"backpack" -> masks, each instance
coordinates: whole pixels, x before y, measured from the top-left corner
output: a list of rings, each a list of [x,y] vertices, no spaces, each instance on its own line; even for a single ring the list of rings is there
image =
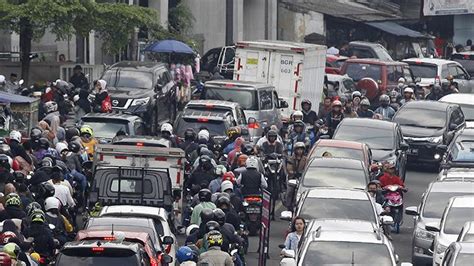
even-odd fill
[[[104,113],[108,113],[112,112],[112,108],[111,99],[109,95],[107,95],[105,99],[102,101],[101,108],[101,112]]]

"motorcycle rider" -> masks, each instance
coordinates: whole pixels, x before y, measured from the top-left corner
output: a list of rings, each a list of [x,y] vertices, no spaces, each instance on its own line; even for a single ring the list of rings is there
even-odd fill
[[[44,104],[44,105],[46,113],[45,118],[44,116],[43,120],[52,121],[56,118],[53,117],[59,117],[60,115],[58,111],[58,104],[54,101],[49,101]]]
[[[323,118],[325,117],[331,112],[332,108],[332,103],[331,105],[332,99],[329,97],[325,97],[322,105],[320,105],[319,109],[318,116]]]
[[[69,81],[73,84],[75,88],[84,89],[86,89],[89,85],[87,78],[82,71],[82,67],[80,65],[76,65],[73,69],[73,74],[70,78]]]
[[[446,89],[444,93],[446,95],[454,93],[459,93],[459,91],[457,83],[454,82],[454,78],[453,75],[448,75],[446,79],[448,80],[448,85],[447,83]]]
[[[60,202],[58,198],[52,197],[48,197],[45,201],[44,205],[46,222],[55,226],[53,233],[54,238],[58,240],[62,246],[68,241],[67,237],[65,221],[59,211],[60,207]]]
[[[388,95],[384,94],[380,96],[379,101],[381,105],[375,110],[376,115],[377,114],[381,114],[382,115],[384,120],[392,120],[392,118],[395,114],[395,110],[389,105],[390,103],[390,98]]]
[[[224,238],[228,240],[230,246],[232,244],[242,245],[243,241],[237,234],[236,231],[235,227],[231,224],[226,222],[226,215],[223,210],[217,208],[213,210],[214,215],[214,219],[219,225],[219,231],[223,234]],[[229,246],[227,245],[228,246],[223,245],[222,248],[223,251],[229,251]]]
[[[195,255],[193,251],[190,247],[186,246],[181,246],[176,252],[176,258],[179,264],[179,266],[193,266],[197,265],[196,262],[195,260],[194,262],[195,256]]]
[[[393,90],[390,92],[389,93],[390,101],[390,105],[396,112],[400,107],[399,101],[400,95],[397,91]]]
[[[293,129],[291,130],[289,135],[288,138],[288,154],[291,155],[293,154],[294,146],[297,142],[303,142],[307,148],[309,148],[311,143],[310,141],[310,137],[305,130],[305,125],[303,121],[301,120],[296,120],[293,125]],[[280,154],[282,153],[277,153]]]
[[[367,98],[363,98],[360,103],[360,107],[357,113],[360,118],[373,118],[374,114],[374,112],[370,109],[370,102]]]
[[[369,182],[367,186],[367,191],[375,203],[377,203],[381,205],[382,207],[383,203],[384,205],[385,199],[382,193],[379,189],[380,181],[378,180],[373,180]]]
[[[21,200],[18,194],[16,193],[11,193],[6,196],[6,197],[4,210],[0,211],[0,222],[1,222],[7,219],[22,219],[27,216],[26,215],[21,206]]]
[[[81,149],[80,143],[72,141],[65,147],[63,143],[57,143],[60,147],[61,152],[60,153],[63,161],[65,162],[73,177],[75,181],[76,179],[80,184],[80,188],[82,192],[85,192],[87,185],[87,178],[82,172],[82,166],[81,157],[79,153]]]
[[[353,118],[357,118],[358,116],[356,112],[355,112],[353,107],[353,103],[352,99],[346,99],[345,103],[344,104],[344,109],[343,113],[344,117]]]
[[[223,237],[221,233],[216,230],[212,230],[207,235],[207,242],[209,245],[209,250],[201,254],[200,253],[198,265],[213,265],[230,266],[234,266],[234,262],[229,254],[221,250],[221,246],[223,243]]]
[[[386,162],[383,167],[384,167],[384,173],[379,179],[381,187],[383,188],[389,185],[398,185],[402,187],[404,189],[405,185],[401,178],[394,173],[396,173],[396,169],[395,165],[389,162]]]
[[[352,108],[354,112],[358,112],[358,111],[360,107],[360,103],[362,99],[362,95],[360,91],[354,91],[351,96],[353,103],[353,104]]]
[[[301,106],[303,115],[303,122],[310,125],[315,125],[319,118],[316,112],[311,109],[312,108],[312,104],[310,100],[306,99],[305,99],[301,102]]]
[[[238,213],[239,213],[243,210],[242,199],[238,197],[234,194],[230,192],[230,197],[234,197],[239,205],[235,206],[232,202],[234,202],[226,196],[221,196],[216,202],[216,207],[220,209],[225,213],[226,217],[225,223],[233,224],[234,228],[238,228],[241,224],[241,219]],[[238,206],[241,205],[241,207]]]
[[[198,194],[199,199],[200,203],[194,207],[194,208],[191,215],[191,219],[190,223],[200,225],[201,223],[201,217],[200,215],[203,209],[209,209],[213,210],[217,208],[216,207],[215,204],[211,202],[212,192],[208,189],[201,189]]]
[[[414,90],[410,87],[406,87],[403,91],[403,97],[404,97],[401,101],[400,99],[400,104],[401,106],[410,101],[413,101],[414,99]]]
[[[47,258],[51,258],[54,254],[54,250],[56,246],[54,240],[53,235],[49,227],[45,223],[46,220],[44,212],[40,209],[34,209],[29,217],[30,225],[24,229],[23,235],[27,238],[31,237],[34,238],[34,250],[42,256]]]
[[[283,154],[283,144],[277,141],[278,135],[277,131],[271,130],[267,133],[266,139],[267,137],[267,141],[263,143],[260,149],[261,154],[266,155],[273,154],[271,153]]]
[[[425,99],[428,100],[437,101],[443,97],[444,96],[443,93],[441,86],[438,84],[434,84],[431,89],[430,93],[427,95]]]
[[[247,171],[240,174],[236,182],[240,186],[243,197],[250,195],[262,195],[262,189],[266,189],[268,185],[264,175],[257,170],[258,166],[258,158],[252,156],[247,159],[246,164]]]
[[[11,167],[8,156],[4,154],[0,154],[0,192],[3,192],[4,190],[4,185],[8,182],[6,181],[11,180],[13,179],[13,175],[11,173]]]
[[[110,97],[107,90],[107,83],[105,80],[99,79],[95,84],[95,95],[94,99],[92,103],[92,108],[93,112],[98,113],[110,112],[111,110],[111,106],[107,107],[105,106],[106,102],[110,102]]]
[[[242,137],[238,137],[232,144],[234,145],[234,147],[228,154],[227,161],[227,165],[231,166],[229,167],[235,166],[236,158],[236,156],[242,152],[242,147],[244,146],[245,142],[245,141]],[[224,152],[225,154],[225,151]]]
[[[172,125],[168,123],[164,123],[161,127],[161,137],[169,141],[169,147],[178,147],[178,143],[177,138],[174,134],[173,136],[173,127]]]
[[[332,104],[332,108],[331,112],[328,113],[325,120],[325,124],[328,129],[328,132],[330,136],[332,136],[339,123],[341,122],[344,117],[344,115],[342,111],[342,104],[339,100],[335,100]]]
[[[196,134],[193,128],[189,128],[185,130],[184,135],[184,142],[182,142],[178,145],[185,153],[187,157],[196,150],[199,146],[196,142]]]
[[[222,145],[224,154],[229,154],[235,147],[235,142],[241,135],[241,131],[239,127],[232,127],[228,129],[226,133],[227,137],[224,141]]]
[[[406,84],[406,79],[404,77],[400,77],[398,80],[397,86],[396,90],[400,93],[402,92]]]
[[[198,160],[198,165],[192,173],[189,179],[188,188],[191,188],[192,185],[197,185],[203,187],[208,187],[211,181],[214,179],[215,169],[210,157],[207,155],[201,155]]]
[[[95,146],[96,146],[98,142],[97,141],[94,137],[93,133],[93,129],[89,126],[87,125],[83,125],[80,130],[80,137],[83,147],[84,145],[85,150],[88,155],[89,159],[92,159],[95,150]]]
[[[287,160],[286,169],[288,176],[288,180],[295,179],[299,180],[304,172],[305,167],[307,162],[307,157],[304,153],[306,146],[301,142],[297,142],[295,145],[295,151],[293,155]],[[286,207],[290,212],[293,208],[294,194],[296,191],[296,187],[288,185],[286,197]]]
[[[11,153],[13,158],[20,156],[29,164],[32,165],[33,162],[31,157],[27,154],[24,148],[21,144],[22,134],[18,131],[14,130],[10,132],[10,142],[9,144]]]

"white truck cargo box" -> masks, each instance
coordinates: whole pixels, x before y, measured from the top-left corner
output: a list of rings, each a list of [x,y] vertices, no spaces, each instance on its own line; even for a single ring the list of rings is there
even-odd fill
[[[313,103],[312,108],[317,112],[319,108],[319,104],[322,100],[326,58],[326,46],[303,43],[263,40],[265,41],[243,41],[236,44],[235,66],[234,73],[234,80],[252,81],[270,84],[276,88],[279,96],[288,102],[289,106],[284,112],[287,117],[293,110],[301,109],[300,104],[303,99],[308,99]]]

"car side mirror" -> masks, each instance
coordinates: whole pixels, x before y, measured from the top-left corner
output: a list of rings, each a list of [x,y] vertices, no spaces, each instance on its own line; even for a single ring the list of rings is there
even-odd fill
[[[405,214],[414,216],[418,216],[418,210],[416,206],[409,206],[411,207],[407,207],[405,210]]]
[[[447,149],[447,145],[437,145],[436,150],[439,152],[443,152],[443,153],[447,151],[448,147]]]
[[[166,265],[167,264],[169,264],[173,262],[173,258],[169,255],[166,254],[162,255],[161,260],[163,261],[160,261]]]
[[[163,244],[167,245],[171,245],[175,242],[174,241],[173,237],[169,236],[165,236],[163,239]]]
[[[458,125],[454,123],[450,123],[452,124],[449,124],[449,130],[452,131],[457,129]]]
[[[439,224],[435,222],[431,222],[433,223],[428,223],[425,225],[425,229],[428,231],[433,232],[438,232],[440,231]]]
[[[281,220],[290,221],[291,221],[292,217],[292,212],[290,211],[282,211],[280,217]]]
[[[401,143],[400,146],[400,150],[405,151],[407,151],[409,149],[409,145],[406,143]]]
[[[289,107],[288,103],[284,100],[280,98],[279,101],[279,107],[280,109],[287,108]]]

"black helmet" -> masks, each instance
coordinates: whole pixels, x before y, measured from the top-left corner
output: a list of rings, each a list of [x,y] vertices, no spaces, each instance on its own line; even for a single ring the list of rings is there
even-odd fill
[[[252,155],[254,147],[253,148],[253,144],[249,143],[245,143],[247,144],[244,144],[244,146],[241,151],[246,155],[250,156],[251,155]]]
[[[26,177],[24,173],[20,171],[15,171],[13,174],[15,181],[15,182],[19,183],[23,183],[23,181],[24,181]]]
[[[214,214],[212,210],[213,209],[205,208],[201,211],[200,215],[201,221],[202,223],[206,223],[214,219]]]
[[[213,221],[208,221],[206,224],[206,231],[207,233],[211,231],[216,230],[218,231],[220,227],[220,225],[217,221],[211,220]]]
[[[74,153],[78,153],[80,151],[81,147],[81,146],[78,142],[74,141],[70,141],[72,142],[69,142],[68,147],[69,150]]]
[[[10,168],[9,158],[8,156],[4,154],[0,154],[0,167],[7,168],[5,169],[10,169],[11,167]]]
[[[34,129],[33,127],[30,133],[30,136],[31,140],[39,140],[42,136],[42,130],[39,128],[35,127]]]
[[[185,130],[184,134],[184,138],[187,140],[194,140],[196,138],[196,134],[193,128],[189,128]]]
[[[216,206],[221,209],[224,204],[228,206],[227,207],[228,209],[231,205],[231,202],[229,198],[226,196],[222,196],[218,198],[216,202]]]
[[[54,185],[47,181],[40,184],[40,189],[42,193],[41,197],[45,199],[49,197],[53,197],[55,194],[55,189]]]
[[[46,138],[43,137],[39,139],[39,143],[41,148],[46,149],[50,148],[51,145],[50,144],[49,140]]]
[[[267,135],[267,133],[271,130],[271,126],[268,125],[264,127],[264,134]]]
[[[66,141],[69,142],[71,141],[74,136],[79,136],[80,134],[79,130],[77,128],[73,127],[66,130]]]
[[[201,155],[199,159],[199,165],[201,166],[205,166],[206,164],[210,164],[211,162],[211,158],[207,155]]]
[[[207,147],[202,149],[201,150],[200,155],[203,156],[208,156],[210,160],[213,156],[212,150],[211,152]]]
[[[214,220],[218,222],[221,226],[225,224],[226,220],[226,215],[222,209],[218,208],[216,210],[215,208],[213,212],[214,214]]]
[[[201,189],[198,194],[199,200],[202,202],[210,202],[211,200],[212,192],[208,189]]]

